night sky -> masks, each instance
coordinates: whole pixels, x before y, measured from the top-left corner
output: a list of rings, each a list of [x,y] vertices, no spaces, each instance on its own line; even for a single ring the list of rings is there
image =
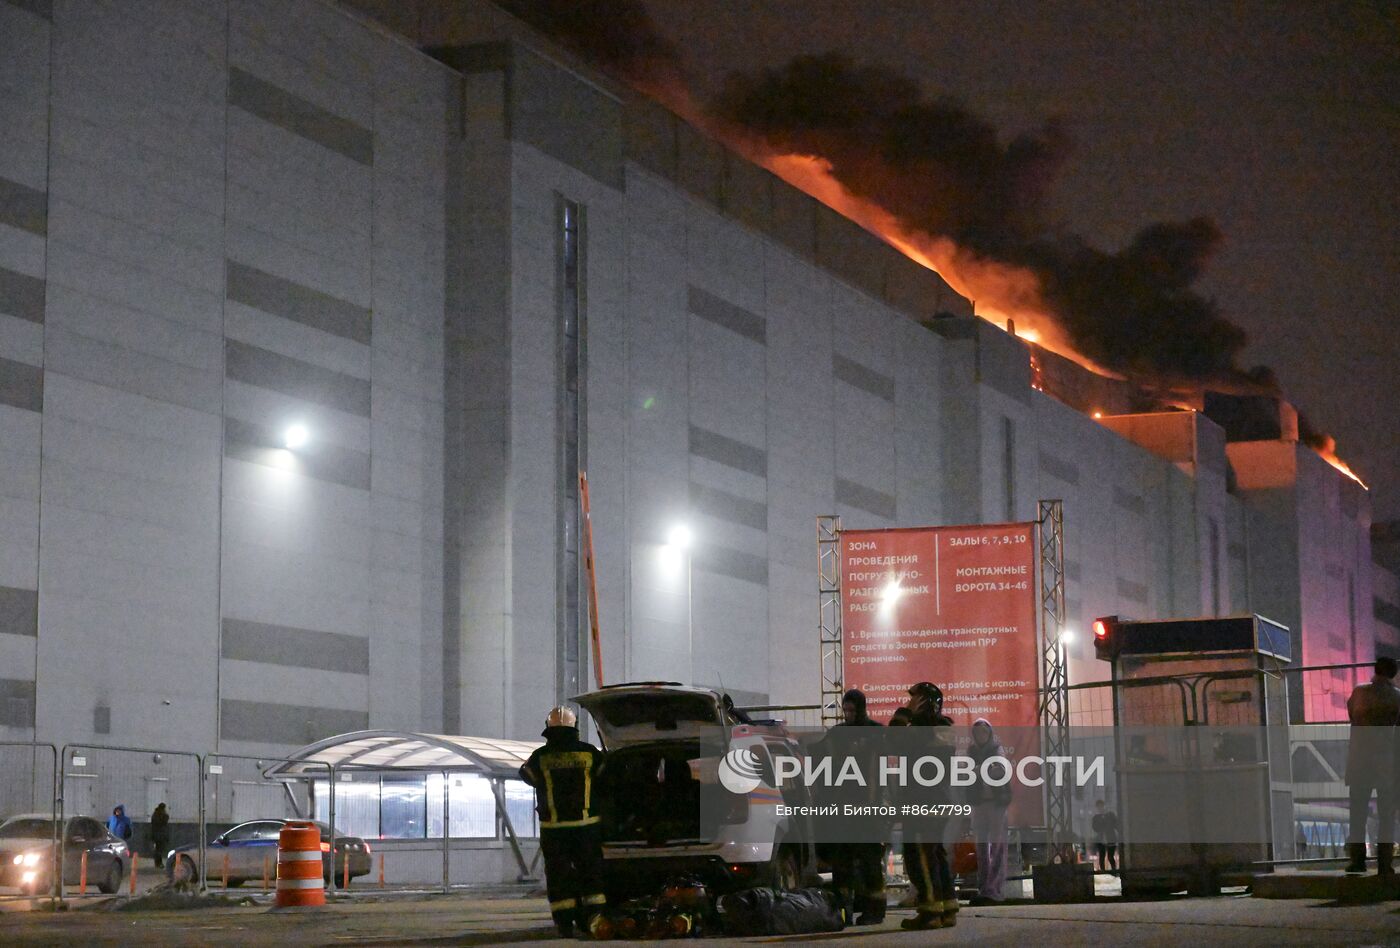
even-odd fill
[[[677,43],[691,80],[703,90],[716,90],[727,73],[780,65],[798,54],[838,50],[863,63],[881,64],[918,80],[930,95],[952,96],[1010,137],[1057,117],[1065,123],[1074,145],[1051,190],[1051,224],[1106,249],[1117,249],[1145,224],[1205,215],[1217,221],[1226,238],[1199,287],[1250,335],[1241,363],[1272,365],[1286,393],[1315,424],[1338,438],[1339,452],[1371,486],[1376,520],[1400,517],[1400,202],[1400,3],[1101,3],[899,0],[644,0],[661,33]]]

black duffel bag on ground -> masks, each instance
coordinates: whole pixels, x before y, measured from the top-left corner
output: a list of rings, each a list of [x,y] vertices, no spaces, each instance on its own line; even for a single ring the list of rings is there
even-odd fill
[[[725,895],[718,899],[716,909],[725,934],[734,936],[808,934],[840,931],[843,927],[838,896],[833,892],[819,888],[810,888],[794,891],[780,891],[770,888],[755,888]]]

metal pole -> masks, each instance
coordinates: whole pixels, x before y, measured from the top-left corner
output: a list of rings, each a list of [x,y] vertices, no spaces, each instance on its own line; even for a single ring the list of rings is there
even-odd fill
[[[201,894],[207,892],[207,881],[208,871],[206,842],[207,830],[206,789],[207,775],[206,760],[196,753],[195,757],[198,774],[197,828],[199,868],[197,872],[199,890]],[[172,879],[175,867],[172,865]]]
[[[526,881],[529,877],[529,870],[523,856],[521,847],[506,806],[500,780],[492,778],[490,782],[495,799],[498,815],[512,849],[521,872],[518,881]]]
[[[334,843],[336,827],[336,811],[335,800],[337,789],[337,779],[334,765],[328,763],[328,822],[330,829],[330,843],[332,856],[329,889],[333,892],[335,887],[334,876]]]
[[[1068,755],[1069,750],[1069,729],[1068,670],[1062,640],[1065,616],[1065,591],[1063,529],[1063,505],[1061,500],[1041,500],[1038,505],[1037,528],[1039,546],[1042,670],[1044,686],[1040,714],[1046,735],[1045,757]],[[1047,863],[1069,862],[1072,833],[1070,789],[1053,782],[1046,782],[1047,826],[1050,844],[1047,848]]]
[[[64,772],[69,756],[70,745],[64,745],[60,752],[55,775],[55,784],[56,814],[55,831],[58,836],[59,859],[55,864],[56,887],[58,900],[63,901],[65,894],[63,866],[66,860],[66,835],[64,831],[66,811],[66,782]]]
[[[696,681],[695,677],[693,629],[692,554],[691,550],[688,546],[685,551],[687,571],[687,635],[688,641],[689,675],[687,684],[694,685]]]
[[[821,709],[822,725],[839,723],[841,699],[843,691],[843,625],[841,583],[840,516],[828,515],[817,517],[818,562],[819,566],[819,619],[818,623],[822,705]]]
[[[586,472],[580,471],[578,477],[579,490],[582,509],[582,522],[584,534],[584,552],[589,584],[589,605],[590,637],[596,687],[602,689],[604,680],[600,636],[600,627],[590,499]]]
[[[442,888],[444,893],[450,892],[450,788],[449,773],[445,770],[442,775],[443,781],[442,810]]]
[[[61,836],[61,825],[59,821],[61,765],[61,760],[57,746],[49,743],[48,747],[53,755],[53,766],[50,791],[51,814],[54,820],[54,834],[51,844],[51,866],[62,867]],[[55,880],[51,880],[50,891],[50,908],[54,908],[61,897],[61,885],[62,871],[54,872]]]

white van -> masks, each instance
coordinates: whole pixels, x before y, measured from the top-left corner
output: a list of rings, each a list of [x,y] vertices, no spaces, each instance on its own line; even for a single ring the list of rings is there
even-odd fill
[[[721,892],[764,885],[792,890],[817,881],[816,853],[811,843],[795,841],[793,817],[778,817],[776,805],[806,803],[805,788],[790,787],[780,791],[773,786],[771,753],[798,753],[797,745],[780,721],[747,721],[727,707],[723,694],[673,682],[645,682],[609,686],[574,699],[592,716],[608,755],[598,785],[605,796],[604,849],[607,890],[614,897],[650,892],[677,876],[695,876],[713,891]],[[718,787],[718,767],[723,754],[740,746],[752,750],[765,777],[753,792],[741,796]],[[705,808],[705,821],[700,804],[700,786],[706,786],[728,803]]]

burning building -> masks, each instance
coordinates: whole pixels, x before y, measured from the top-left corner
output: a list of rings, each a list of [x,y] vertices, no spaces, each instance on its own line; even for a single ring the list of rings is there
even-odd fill
[[[1300,442],[1277,398],[1277,426],[1252,427],[1231,404],[1150,387],[1083,354],[1015,302],[1022,269],[993,275],[932,271],[950,246],[892,246],[869,204],[843,206],[822,175],[769,154],[763,164],[581,61],[488,4],[327,4],[246,1],[112,7],[0,3],[0,63],[11,125],[0,146],[0,737],[275,753],[336,732],[371,727],[534,737],[542,710],[590,685],[577,474],[589,474],[607,679],[683,679],[726,688],[739,704],[815,703],[821,686],[814,621],[814,517],[839,512],[848,528],[1029,519],[1041,497],[1065,500],[1069,620],[1261,612],[1292,627],[1304,663],[1360,663],[1373,653],[1367,493]],[[1104,675],[1086,642],[1072,650],[1075,681]],[[992,276],[1009,278],[999,308],[968,297]],[[1353,673],[1327,671],[1318,694],[1341,694]],[[684,552],[666,545],[680,523],[694,539]],[[1308,714],[1336,713],[1335,699],[1318,697]]]

